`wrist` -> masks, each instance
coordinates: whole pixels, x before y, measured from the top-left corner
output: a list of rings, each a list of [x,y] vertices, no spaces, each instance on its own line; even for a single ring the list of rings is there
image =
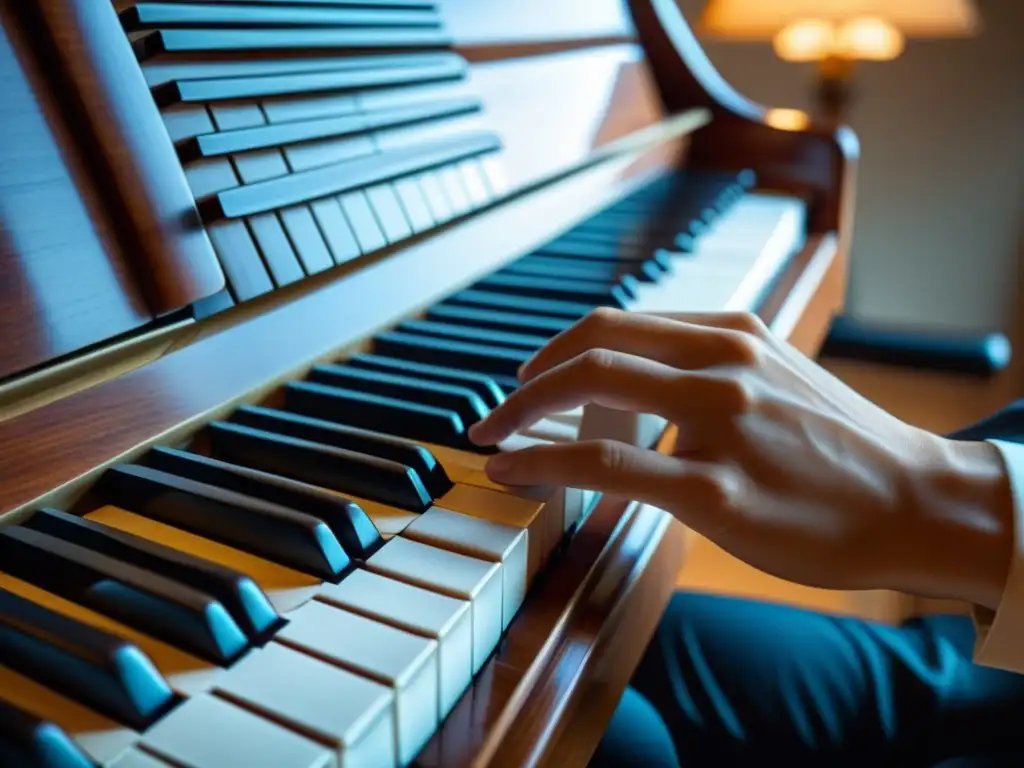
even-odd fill
[[[1014,547],[1014,500],[1009,474],[999,450],[992,443],[959,441],[937,438],[932,452],[911,471],[903,507],[908,523],[906,545],[910,548],[909,571],[904,574],[905,591],[923,596],[960,600],[993,610],[998,607],[1010,566]]]

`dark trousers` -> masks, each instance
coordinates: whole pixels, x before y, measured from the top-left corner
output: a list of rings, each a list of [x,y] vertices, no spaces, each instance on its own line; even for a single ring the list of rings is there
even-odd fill
[[[679,593],[674,596],[591,762],[592,768],[695,766],[937,766],[1024,766],[1024,676],[980,667],[971,662],[975,630],[968,617],[942,616],[915,619],[895,627],[775,605],[718,596]]]

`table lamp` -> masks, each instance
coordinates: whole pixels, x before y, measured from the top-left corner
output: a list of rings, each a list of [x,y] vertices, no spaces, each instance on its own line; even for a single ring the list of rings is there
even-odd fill
[[[889,61],[902,54],[907,38],[932,38],[970,36],[977,32],[981,23],[971,0],[709,0],[697,26],[698,32],[710,38],[732,41],[771,40],[776,54],[785,61],[816,63],[818,72],[816,99],[822,117],[835,123],[843,122],[852,96],[851,84],[854,67],[858,61]]]

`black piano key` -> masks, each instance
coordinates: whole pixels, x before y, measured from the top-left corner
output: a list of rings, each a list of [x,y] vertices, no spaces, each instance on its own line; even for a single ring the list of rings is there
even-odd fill
[[[466,426],[456,411],[403,399],[350,389],[307,382],[290,382],[285,389],[286,408],[313,417],[445,446],[470,449],[474,447],[466,434]]]
[[[399,325],[397,330],[402,333],[442,338],[450,338],[470,342],[531,351],[536,351],[550,340],[547,337],[470,327],[466,325],[444,323],[433,320],[410,320]]]
[[[132,728],[143,729],[149,726],[175,702],[175,696],[167,682],[144,653],[132,644],[106,632],[60,614],[13,593],[0,588],[0,658],[7,667]]]
[[[670,238],[660,237],[638,240],[634,242],[619,238],[602,243],[594,241],[573,241],[562,239],[546,244],[535,251],[536,255],[562,257],[583,260],[606,261],[627,264],[634,262],[641,262],[651,257],[651,251],[657,247],[671,241]]]
[[[404,439],[309,417],[294,413],[257,406],[245,406],[239,408],[230,417],[233,422],[257,429],[384,459],[403,465],[413,470],[434,499],[441,497],[454,486],[443,467],[426,448]],[[368,554],[357,557],[365,559],[380,546],[376,543],[372,546],[364,541],[363,548]],[[379,540],[379,535],[374,527],[375,541]]]
[[[355,503],[321,489],[283,477],[228,463],[212,458],[165,447],[156,447],[142,459],[146,465],[175,475],[222,488],[298,511],[323,521],[328,526],[350,558],[365,560],[383,545],[383,540],[367,514]]]
[[[6,768],[97,768],[96,763],[85,755],[62,728],[51,722],[46,721],[0,698],[0,764]]]
[[[420,27],[436,29],[441,25],[436,13],[422,10],[384,9],[285,7],[250,7],[204,4],[195,5],[161,2],[140,2],[120,13],[120,19],[125,31],[132,32],[159,28],[252,27],[316,27],[320,26],[357,27]]]
[[[210,595],[219,601],[251,640],[258,641],[280,621],[280,617],[260,588],[246,575],[191,555],[109,527],[95,521],[53,509],[42,509],[23,525],[115,559],[152,572]]]
[[[426,317],[430,320],[474,326],[480,328],[487,328],[514,333],[542,336],[548,339],[572,326],[574,321],[566,318],[540,315],[498,311],[469,306],[464,306],[441,303],[428,310]]]
[[[350,366],[400,374],[407,376],[446,383],[467,388],[474,392],[483,402],[488,409],[495,408],[504,402],[504,393],[491,376],[474,372],[369,354],[359,354],[345,361]]]
[[[394,332],[377,335],[374,341],[374,351],[387,356],[397,357],[414,361],[448,366],[495,375],[516,376],[519,367],[533,356],[530,351],[511,348],[493,346]]]
[[[324,49],[371,50],[394,48],[411,49],[443,49],[451,44],[451,38],[443,31],[429,28],[389,28],[381,29],[354,28],[350,29],[164,29],[148,33],[133,42],[133,48],[140,61],[162,54],[205,52],[235,52]]]
[[[624,276],[635,276],[650,282],[656,282],[666,273],[653,261],[621,264],[616,262],[594,261],[580,261],[557,257],[528,256],[510,264],[497,273],[541,278],[555,278],[563,281],[572,280],[598,281],[606,283],[614,283]]]
[[[424,170],[500,149],[500,140],[492,133],[476,132],[373,154],[220,191],[202,202],[199,208],[207,220],[243,217],[388,181]]]
[[[592,312],[594,307],[584,303],[553,300],[503,294],[468,289],[448,297],[447,303],[495,310],[537,314],[579,320]]]
[[[119,465],[106,471],[99,482],[99,490],[114,504],[127,510],[220,542],[327,580],[336,581],[346,573],[351,561],[327,525],[310,515],[148,467],[135,465]]]
[[[9,526],[0,530],[0,562],[5,572],[68,600],[90,608],[196,655],[220,664],[228,663],[246,649],[248,640],[224,607],[211,596],[162,576],[44,533],[21,526]]]
[[[401,374],[336,365],[320,365],[314,367],[307,376],[308,380],[330,386],[362,391],[457,412],[465,428],[486,417],[490,410],[473,390],[457,385],[405,376]]]
[[[240,99],[253,99],[302,94],[314,95],[319,93],[435,83],[460,79],[466,75],[466,62],[460,57],[449,54],[442,54],[427,60],[400,66],[388,66],[382,62],[378,65],[355,68],[339,67],[318,71],[267,74],[247,77],[214,77],[172,81],[159,85],[152,90],[153,96],[160,106],[165,107],[180,103],[202,103]]]
[[[623,308],[627,305],[629,297],[622,287],[616,284],[609,286],[600,282],[579,280],[561,281],[556,278],[538,278],[523,276],[494,274],[472,285],[473,290],[494,292],[498,293],[588,304],[594,307],[603,306]]]
[[[431,505],[432,499],[422,480],[412,468],[398,462],[297,438],[227,422],[213,422],[209,429],[214,454],[230,461],[326,488],[416,512],[423,512]]]
[[[495,376],[495,380],[503,389],[506,394],[510,394],[520,387],[520,383],[516,377],[508,376]]]

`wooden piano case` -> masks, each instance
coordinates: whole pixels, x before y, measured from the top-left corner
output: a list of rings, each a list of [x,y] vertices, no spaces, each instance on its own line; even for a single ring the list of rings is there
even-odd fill
[[[500,140],[501,150],[478,168],[496,193],[483,205],[428,231],[418,232],[285,280],[265,255],[255,278],[230,259],[259,242],[261,209],[217,186],[195,194],[201,169],[244,173],[237,159],[187,158],[199,143],[188,105],[160,100],[175,76],[159,55],[124,33],[114,8],[98,0],[41,0],[31,8],[1,0],[0,70],[7,85],[0,143],[0,374],[20,400],[0,416],[0,516],[13,523],[45,503],[74,504],[104,468],[157,444],[175,443],[241,402],[256,402],[285,379],[361,347],[365,340],[559,233],[665,169],[755,170],[763,187],[804,196],[811,210],[807,246],[790,263],[759,310],[770,328],[813,356],[843,298],[853,212],[856,141],[846,129],[824,126],[772,127],[772,112],[745,100],[717,75],[672,0],[505,3],[447,0],[437,5],[451,39],[426,46],[466,62],[459,82],[480,104],[471,119]],[[494,655],[417,760],[423,766],[585,765],[672,591],[685,549],[685,529],[660,510],[606,497],[543,574]],[[96,367],[112,345],[143,338],[148,353],[116,368]],[[174,60],[230,66],[245,56],[197,51]],[[129,12],[135,3],[116,2],[117,10]],[[217,115],[212,101],[199,112]]]

